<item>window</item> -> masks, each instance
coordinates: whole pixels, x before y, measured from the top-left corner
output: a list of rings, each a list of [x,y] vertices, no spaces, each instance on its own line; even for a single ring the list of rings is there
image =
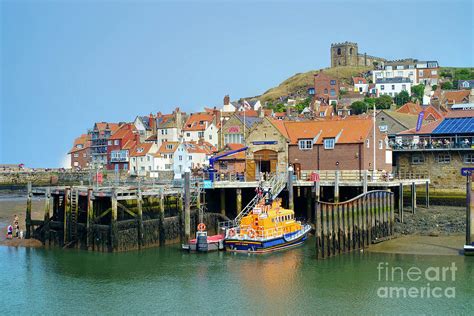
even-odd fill
[[[174,145],[168,144],[166,145],[166,149],[171,150],[172,150],[173,146]]]
[[[151,157],[149,156],[147,156],[147,161],[150,162],[151,161]]]
[[[380,86],[381,90],[384,90],[385,86],[384,88],[384,85],[382,85]]]
[[[335,90],[336,89],[331,89],[330,91],[330,95],[333,96],[335,96],[336,95]]]
[[[135,157],[132,157],[132,161],[135,162]]]
[[[76,148],[81,149],[83,148],[83,145],[82,144],[78,144],[76,147]]]
[[[313,145],[313,143],[311,139],[301,139],[303,140],[299,140],[298,145],[299,143],[299,149],[302,150],[307,150],[312,149]]]
[[[395,90],[395,85],[391,85],[391,90]]]
[[[333,138],[326,138],[328,139],[324,139],[324,149],[334,149],[335,145],[335,139]]]
[[[412,155],[411,163],[415,165],[418,164],[423,164],[425,161],[425,159],[423,155],[421,154],[416,154]]]
[[[185,134],[187,135],[185,136],[190,137],[191,136],[189,132]]]
[[[168,170],[172,168],[172,165],[170,164],[165,164],[165,169]]]
[[[370,140],[368,139],[366,139],[366,147],[369,148],[370,148]]]
[[[199,138],[203,138],[204,136],[204,132],[198,132],[198,136]]]
[[[325,111],[321,111],[319,116],[321,117],[325,117]]]
[[[75,158],[78,158],[79,156],[78,152],[77,154],[76,152],[74,155]]]
[[[143,166],[142,165],[140,169],[142,170],[140,171],[145,171],[145,167]]]
[[[432,70],[431,73],[431,75],[437,75],[437,70]]]
[[[114,145],[119,145],[119,140],[114,140]]]
[[[341,48],[338,48],[337,51],[337,55],[341,55]]]
[[[383,149],[383,140],[379,140],[379,149]]]
[[[165,158],[167,158],[169,157],[165,154],[164,153],[163,158],[167,159]]]
[[[419,72],[419,76],[422,77],[423,77],[424,73],[423,70],[420,70]]]
[[[225,134],[224,137],[224,143],[225,145],[231,143],[237,143],[242,144],[244,143],[243,134]]]
[[[436,162],[444,164],[447,164],[451,162],[451,157],[449,153],[445,153],[447,154],[438,154],[436,157]]]
[[[178,157],[179,161],[182,161],[182,155],[178,155],[180,156]]]
[[[140,162],[143,162],[143,157],[140,157]]]
[[[173,154],[169,154],[169,158],[173,158]]]
[[[128,164],[124,164],[123,166],[123,170],[128,170]]]
[[[403,77],[403,72],[402,71],[398,71],[397,74],[398,77]]]
[[[192,160],[192,156],[190,155],[189,154],[188,158],[191,162]]]
[[[331,80],[330,83],[330,85],[336,85],[336,80]]]
[[[151,171],[151,166],[150,167],[149,165],[148,170]]]
[[[392,72],[387,72],[387,77],[392,77]]]
[[[212,140],[212,135],[209,135],[209,139]]]
[[[466,81],[465,80],[462,84],[463,88],[468,88],[469,87],[469,83]]]
[[[406,84],[402,84],[402,90],[405,91],[406,91]]]
[[[474,154],[465,154],[463,158],[463,162],[466,164],[474,164]]]
[[[324,89],[324,94],[328,94],[328,89],[326,89],[328,88]]]
[[[108,142],[108,145],[112,145],[112,141],[110,139]]]

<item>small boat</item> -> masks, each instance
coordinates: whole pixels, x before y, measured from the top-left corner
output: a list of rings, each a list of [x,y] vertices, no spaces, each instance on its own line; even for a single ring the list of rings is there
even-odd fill
[[[248,215],[242,217],[239,225],[226,229],[225,247],[227,251],[236,252],[261,253],[266,253],[286,249],[300,245],[306,240],[308,234],[312,228],[309,224],[305,224],[294,219],[294,211],[287,209],[281,207],[281,199],[277,199],[266,204],[263,198],[252,210]]]
[[[471,243],[471,245],[468,244],[464,245],[464,255],[469,256],[474,256],[474,243]]]
[[[200,223],[196,232],[196,238],[191,240],[190,240],[188,244],[182,244],[182,248],[183,250],[203,252],[215,251],[224,249],[224,235],[218,235],[208,236],[206,229],[205,223]]]

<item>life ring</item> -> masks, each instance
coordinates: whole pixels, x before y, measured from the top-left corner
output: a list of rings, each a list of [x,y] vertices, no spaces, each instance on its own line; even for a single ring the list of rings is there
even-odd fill
[[[203,223],[199,223],[197,227],[198,230],[201,231],[205,231],[206,229],[206,225]]]
[[[231,228],[229,231],[228,235],[231,237],[235,236],[236,233],[234,228]]]
[[[247,229],[247,234],[250,238],[254,238],[255,236],[255,230],[251,228],[248,230]]]

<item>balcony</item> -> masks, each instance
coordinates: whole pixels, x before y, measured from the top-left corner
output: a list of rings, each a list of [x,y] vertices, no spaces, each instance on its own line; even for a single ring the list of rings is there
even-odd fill
[[[409,137],[403,137],[401,138],[397,137],[394,141],[390,141],[389,146],[395,151],[439,151],[460,150],[467,151],[474,150],[473,137],[469,136],[465,137],[464,136],[446,137],[422,137],[413,136]]]

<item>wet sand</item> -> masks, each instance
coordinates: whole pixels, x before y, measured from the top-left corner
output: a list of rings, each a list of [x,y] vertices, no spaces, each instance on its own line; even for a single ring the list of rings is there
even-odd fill
[[[461,255],[465,240],[465,235],[457,234],[455,235],[445,235],[438,237],[416,235],[404,236],[396,238],[370,246],[367,251],[371,252],[382,253],[403,254],[426,255]]]

